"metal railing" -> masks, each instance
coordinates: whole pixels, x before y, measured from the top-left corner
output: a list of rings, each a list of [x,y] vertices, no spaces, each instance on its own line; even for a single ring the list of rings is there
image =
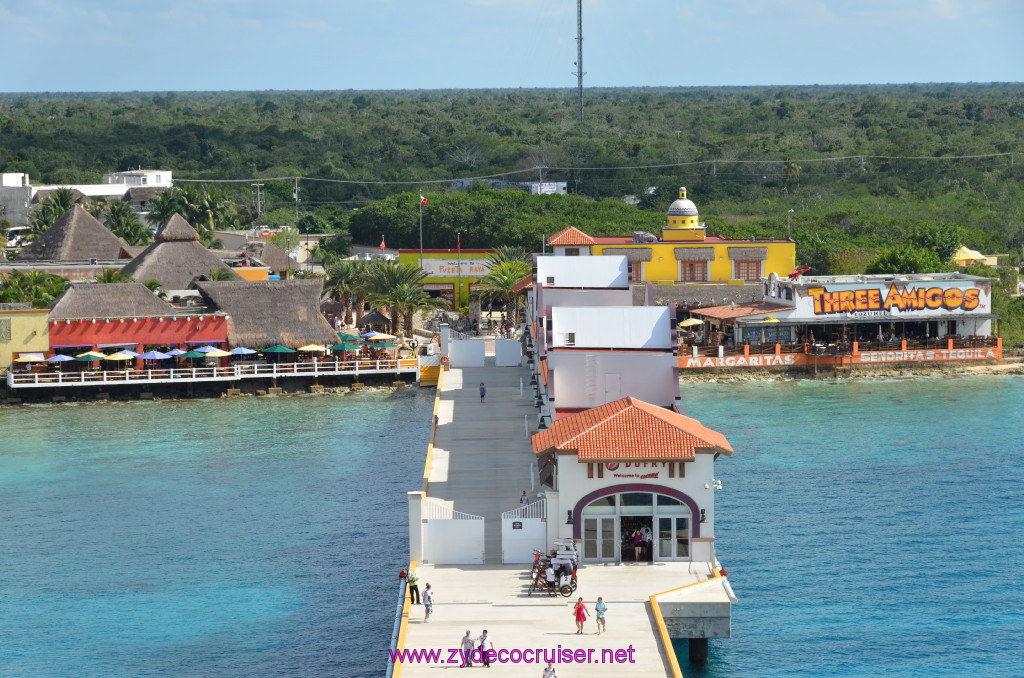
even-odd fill
[[[506,511],[501,514],[502,519],[547,519],[546,504],[546,499],[543,498],[526,505],[527,506]]]
[[[423,500],[423,508],[422,517],[427,520],[484,520],[483,516],[479,516],[454,510],[451,504],[434,498],[426,497]]]
[[[230,381],[255,378],[283,378],[301,376],[320,376],[395,373],[418,373],[418,361],[414,359],[388,359],[382,360],[331,361],[258,364],[241,364],[224,367],[220,366],[164,369],[133,369],[69,372],[7,372],[7,383],[11,388],[95,385],[100,384],[140,384],[186,382]]]

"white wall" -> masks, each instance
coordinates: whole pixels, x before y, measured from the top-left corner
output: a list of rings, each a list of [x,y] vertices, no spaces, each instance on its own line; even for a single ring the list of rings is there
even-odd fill
[[[522,363],[522,346],[518,340],[514,340],[497,339],[494,341],[495,347],[495,363],[496,367],[509,366],[519,367]]]
[[[545,551],[547,544],[546,534],[547,528],[547,521],[539,518],[516,518],[512,519],[502,519],[502,563],[532,563],[534,559],[533,553],[534,549]],[[513,529],[513,523],[521,524],[521,529]]]
[[[570,257],[552,256],[537,256],[537,283],[546,287],[580,287],[603,288],[611,287],[628,288],[628,270],[626,258],[622,255],[594,257]],[[550,277],[554,278],[553,282],[547,282]]]
[[[426,564],[483,564],[485,544],[484,537],[484,520],[430,519],[423,523],[423,559]]]
[[[467,367],[483,367],[485,358],[485,342],[482,340],[454,340],[449,343],[448,352],[451,366],[456,368]]]
[[[573,351],[551,351],[547,357],[549,370],[553,370],[552,388],[548,393],[553,393],[556,408],[584,408],[595,407],[626,396],[634,396],[644,401],[661,406],[671,406],[675,401],[676,358],[670,353],[597,352]]]
[[[543,293],[543,302],[546,307],[563,307],[568,306],[577,307],[632,306],[632,292],[629,288],[621,289],[612,288],[604,289],[576,289],[546,288]]]
[[[597,311],[591,307],[554,307],[551,312],[552,342],[551,348],[570,346],[581,348],[666,349],[672,349],[671,331],[673,319],[669,317],[670,307],[629,307],[609,307]],[[568,333],[572,333],[576,336],[573,344],[567,343]]]
[[[591,254],[589,245],[582,245],[574,248],[578,250],[578,254],[573,256],[590,256]],[[569,256],[565,254],[566,246],[556,246],[552,248],[555,256]]]

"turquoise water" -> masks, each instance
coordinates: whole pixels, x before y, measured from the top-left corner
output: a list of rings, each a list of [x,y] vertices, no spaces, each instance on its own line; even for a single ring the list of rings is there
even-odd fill
[[[394,394],[17,408],[1,410],[0,501],[0,676],[374,676],[382,673],[391,631],[398,570],[408,561],[406,492],[419,486],[434,391],[407,389]]]
[[[397,571],[407,556],[406,492],[419,484],[434,392],[408,389],[392,394],[16,408],[0,411],[0,676],[380,676],[390,634]],[[711,662],[702,669],[684,666],[686,676],[1024,676],[1024,612],[1024,500],[1024,378],[972,377],[955,379],[684,386],[687,412],[727,434],[737,454],[718,463],[718,551],[738,595],[731,639],[711,642]]]
[[[709,665],[701,669],[686,666],[686,643],[676,646],[687,676],[1024,676],[1024,484],[1024,378],[995,377],[841,382],[796,382],[684,386],[683,397],[687,412],[726,434],[737,453],[715,465],[724,488],[716,497],[718,552],[740,601],[734,608],[733,639],[711,641]]]

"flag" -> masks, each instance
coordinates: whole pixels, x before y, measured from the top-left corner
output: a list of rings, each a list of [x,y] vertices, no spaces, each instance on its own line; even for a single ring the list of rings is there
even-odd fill
[[[428,201],[428,199],[422,195],[420,195],[420,206],[421,206],[425,205]]]
[[[379,249],[384,250],[385,248],[385,240],[383,235],[382,234],[382,239],[380,245],[379,244]]]
[[[457,232],[457,247],[460,251],[461,247],[461,242],[460,233]]]

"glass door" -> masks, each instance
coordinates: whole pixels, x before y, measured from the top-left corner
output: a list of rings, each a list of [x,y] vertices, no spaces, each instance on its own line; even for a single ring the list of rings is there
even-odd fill
[[[616,560],[616,548],[618,541],[616,535],[616,518],[612,516],[600,516],[598,517],[585,517],[583,528],[583,558],[589,561],[599,562],[612,561]]]
[[[688,559],[690,555],[690,549],[689,518],[681,517],[658,517],[658,560],[671,560]]]

